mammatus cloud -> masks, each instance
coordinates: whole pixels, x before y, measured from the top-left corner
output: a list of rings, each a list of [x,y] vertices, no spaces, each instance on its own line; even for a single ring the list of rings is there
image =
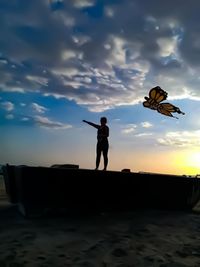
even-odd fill
[[[200,131],[198,130],[196,131],[178,131],[170,132],[166,133],[164,137],[158,139],[157,141],[159,145],[177,147],[191,147],[195,148],[200,146],[200,141],[199,137],[200,135]]]
[[[157,0],[148,1],[142,0],[128,0],[113,2],[103,1],[99,7],[99,1],[92,0],[56,1],[39,0],[31,1],[21,0],[17,6],[15,2],[5,1],[0,5],[6,12],[1,12],[0,61],[0,91],[18,92],[22,93],[33,92],[74,100],[77,104],[86,106],[90,111],[98,112],[122,105],[131,105],[139,103],[147,92],[155,85],[159,85],[168,92],[171,99],[181,99],[185,98],[200,99],[199,82],[199,65],[200,60],[199,31],[200,17],[196,15],[196,10],[200,10],[200,2],[195,0],[185,1],[184,5],[178,0],[169,0],[164,3]]]
[[[9,101],[4,101],[6,102],[1,102],[0,104],[1,108],[2,108],[7,111],[12,111],[14,108],[14,104],[13,103]]]
[[[31,106],[33,110],[39,113],[46,113],[44,112],[48,110],[48,109],[36,103],[32,103]]]
[[[72,127],[71,125],[62,123],[57,121],[53,121],[46,117],[39,116],[35,116],[33,119],[35,123],[41,127],[52,129],[57,129],[55,130],[64,129],[68,129]]]

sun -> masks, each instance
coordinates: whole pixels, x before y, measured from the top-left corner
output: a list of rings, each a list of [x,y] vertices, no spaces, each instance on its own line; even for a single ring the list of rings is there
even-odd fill
[[[200,152],[194,151],[193,152],[189,152],[184,156],[186,156],[185,159],[185,169],[186,169],[192,174],[200,174]]]
[[[177,153],[176,153],[173,155],[174,165],[178,167],[177,168],[186,174],[188,174],[195,175],[200,174],[200,151],[196,151],[184,151]]]
[[[194,152],[190,154],[189,153],[187,160],[189,166],[193,167],[200,168],[200,152]]]

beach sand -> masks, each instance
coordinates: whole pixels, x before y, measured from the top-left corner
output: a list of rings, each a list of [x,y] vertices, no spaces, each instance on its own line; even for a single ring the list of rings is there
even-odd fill
[[[200,266],[200,206],[195,208],[192,212],[144,210],[122,213],[110,213],[82,216],[70,217],[65,214],[50,214],[44,217],[28,219],[24,218],[18,211],[16,206],[9,203],[1,189],[0,204],[0,267],[14,266],[41,267],[49,266],[62,267],[66,266],[97,267],[132,267],[136,266],[151,267],[149,266],[169,267]]]

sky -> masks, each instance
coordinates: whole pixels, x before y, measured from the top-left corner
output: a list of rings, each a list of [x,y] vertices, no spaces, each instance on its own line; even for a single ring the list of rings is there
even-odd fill
[[[95,169],[96,145],[96,129],[82,122],[83,119],[99,124],[101,116],[106,116],[110,130],[109,143],[109,159],[108,170],[119,171],[126,168],[137,171],[192,175],[200,174],[200,25],[200,1],[196,0],[185,1],[179,0],[114,0],[36,0],[32,1],[22,0],[0,0],[0,146],[0,162],[19,165],[50,166],[54,164],[78,164],[80,168]],[[143,107],[144,97],[149,95],[149,90],[158,85],[169,94],[166,101],[178,107],[186,114],[174,114],[178,119],[162,115],[156,111]],[[103,159],[99,168],[103,168]]]

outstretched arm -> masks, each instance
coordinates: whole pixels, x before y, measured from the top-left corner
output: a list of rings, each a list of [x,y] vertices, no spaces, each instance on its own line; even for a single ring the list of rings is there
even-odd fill
[[[100,126],[91,122],[84,120],[82,121],[90,125],[91,126],[92,126],[98,129]]]

